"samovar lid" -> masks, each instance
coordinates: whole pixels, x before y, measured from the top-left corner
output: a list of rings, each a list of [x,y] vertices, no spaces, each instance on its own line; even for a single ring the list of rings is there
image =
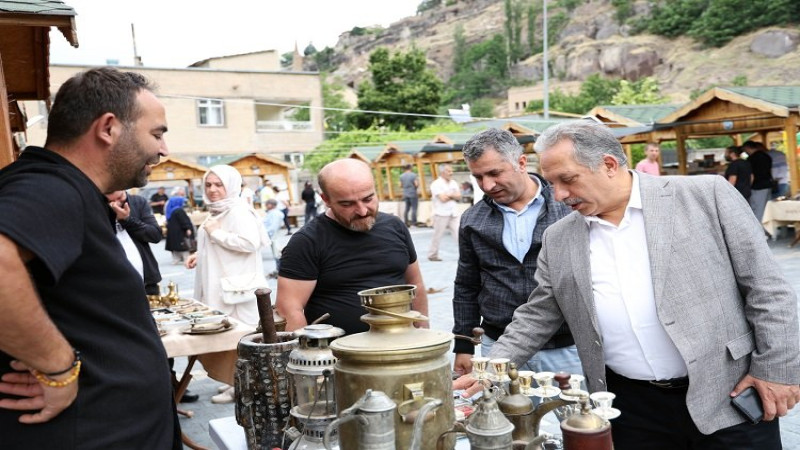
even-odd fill
[[[333,339],[344,335],[345,331],[341,328],[335,327],[329,324],[311,324],[313,325],[308,325],[294,332],[297,338],[304,337],[311,340],[328,339]]]
[[[397,406],[395,402],[388,397],[383,391],[369,391],[365,397],[364,402],[358,409],[365,412],[379,413],[395,410]]]
[[[385,333],[371,331],[359,333],[339,338],[332,342],[330,346],[334,353],[340,352],[353,353],[369,353],[380,354],[415,351],[420,352],[442,346],[449,347],[453,337],[452,333],[438,330],[420,329],[408,327],[400,331]]]
[[[610,426],[610,423],[605,419],[591,412],[588,396],[581,394],[579,401],[581,408],[580,412],[575,413],[563,421],[561,424],[562,429],[565,430],[580,432],[595,432],[604,430]]]

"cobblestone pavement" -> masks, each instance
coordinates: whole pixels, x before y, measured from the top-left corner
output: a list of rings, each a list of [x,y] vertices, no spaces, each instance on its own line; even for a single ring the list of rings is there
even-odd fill
[[[425,256],[433,231],[428,228],[412,228],[411,233],[416,246],[421,268],[429,295],[431,328],[450,331],[453,323],[450,302],[453,291],[453,281],[456,271],[458,250],[454,239],[448,233],[443,239],[439,253],[442,262],[429,262]],[[200,396],[200,400],[195,403],[178,405],[180,407],[192,411],[195,415],[191,418],[180,416],[181,425],[185,433],[197,443],[212,449],[216,448],[209,436],[209,420],[233,416],[234,410],[232,404],[218,405],[210,403],[210,397],[216,394],[219,383],[207,377],[199,362],[192,371],[193,379],[189,389]],[[788,249],[789,237],[784,229],[784,235],[775,241],[770,241],[770,245],[784,273],[793,285],[796,291],[800,293],[800,247]],[[194,273],[179,266],[171,265],[171,256],[163,248],[163,243],[152,246],[160,265],[164,284],[174,280],[179,286],[182,297],[192,297]],[[787,417],[781,419],[782,437],[784,448],[790,450],[800,450],[800,407],[796,407]],[[555,434],[558,428],[554,417],[546,417],[542,429]],[[274,271],[274,262],[268,248],[264,253],[265,271]],[[185,367],[186,358],[176,358],[176,369],[180,371]],[[282,235],[279,239],[279,246],[285,245],[290,236]],[[270,287],[275,291],[276,283],[272,278]]]

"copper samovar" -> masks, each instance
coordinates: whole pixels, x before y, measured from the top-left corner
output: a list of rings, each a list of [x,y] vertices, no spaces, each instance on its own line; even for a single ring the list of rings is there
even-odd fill
[[[449,332],[414,328],[414,322],[428,320],[424,315],[410,309],[417,288],[412,285],[396,285],[367,290],[359,292],[362,304],[369,312],[360,319],[371,326],[369,331],[339,338],[331,343],[332,352],[338,359],[335,365],[336,402],[339,411],[346,410],[359,401],[367,390],[384,392],[397,406],[394,416],[396,449],[411,448],[415,422],[422,420],[420,446],[424,449],[433,449],[439,436],[450,428],[455,418],[452,390],[452,380],[448,353],[453,337]],[[357,423],[341,423],[339,444],[343,450],[359,449]],[[454,444],[452,436],[448,436],[443,448],[452,448]]]

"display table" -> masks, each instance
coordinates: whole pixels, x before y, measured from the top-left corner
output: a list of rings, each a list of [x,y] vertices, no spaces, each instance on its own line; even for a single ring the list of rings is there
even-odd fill
[[[209,377],[216,380],[230,385],[234,385],[235,365],[237,358],[237,348],[239,340],[244,336],[255,332],[255,327],[243,323],[232,318],[228,317],[228,321],[235,324],[233,328],[220,333],[199,335],[182,333],[179,328],[169,329],[162,339],[167,354],[169,358],[184,356],[188,357],[186,368],[180,378],[175,379],[174,397],[177,405],[186,390],[192,378],[191,371],[196,361],[200,360]],[[184,434],[182,437],[183,443],[193,449],[200,450],[205,448],[196,444]],[[191,413],[179,411],[181,413],[191,417]]]
[[[788,225],[794,225],[796,234],[800,228],[795,223],[800,221],[800,201],[787,200],[781,201],[771,201],[767,202],[762,220],[762,224],[765,230],[775,239],[777,235],[777,231],[778,227]]]

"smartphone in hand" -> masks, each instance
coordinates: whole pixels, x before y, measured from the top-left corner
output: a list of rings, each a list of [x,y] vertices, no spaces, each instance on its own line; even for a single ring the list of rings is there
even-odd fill
[[[749,421],[754,424],[760,423],[764,415],[764,411],[760,397],[756,389],[752,385],[731,399],[732,405]]]

